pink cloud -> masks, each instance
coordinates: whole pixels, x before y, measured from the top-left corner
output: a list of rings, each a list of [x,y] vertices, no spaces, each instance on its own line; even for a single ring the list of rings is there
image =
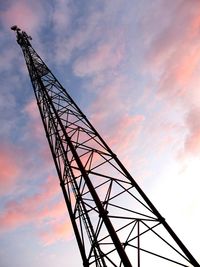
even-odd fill
[[[159,94],[164,96],[177,97],[181,97],[188,94],[187,90],[193,83],[194,79],[196,79],[196,71],[199,65],[200,54],[199,50],[197,46],[187,46],[180,48],[180,50],[173,53],[172,57],[168,61],[165,67],[165,70],[162,75],[160,81],[160,85]],[[185,54],[184,51],[188,51]]]
[[[98,46],[95,51],[91,52],[85,56],[80,57],[75,63],[73,68],[74,72],[77,76],[82,76],[93,75],[99,72],[105,71],[105,70],[109,69],[113,69],[118,66],[123,59],[124,55],[124,50],[122,42],[120,45],[114,44],[111,42],[109,43],[105,43]]]
[[[47,218],[53,218],[57,215],[61,215],[64,211],[63,204],[58,203],[58,204],[51,205],[49,204],[58,194],[60,192],[58,178],[56,177],[49,177],[44,184],[40,185],[42,189],[40,192],[36,193],[32,196],[26,197],[19,201],[13,201],[6,203],[5,210],[1,212],[0,219],[1,217],[0,223],[2,231],[6,231],[11,230],[28,223],[36,223],[41,222]],[[48,205],[51,206],[52,210],[48,209]]]
[[[22,151],[17,147],[11,144],[6,143],[8,144],[3,143],[5,144],[1,144],[0,157],[0,195],[2,195],[10,193],[15,188],[21,173],[21,165]]]
[[[198,7],[197,9],[194,4],[194,8],[196,9],[196,13],[195,16],[194,16],[190,26],[190,30],[189,32],[191,40],[193,38],[195,38],[199,36],[200,21],[199,10],[200,8],[199,3],[195,3],[199,6]]]
[[[175,95],[185,91],[186,87],[190,85],[190,81],[194,78],[194,73],[199,64],[198,64],[200,56],[198,41],[199,32],[198,27],[200,24],[199,13],[200,5],[198,1],[188,2],[183,5],[179,3],[170,15],[169,13],[169,19],[162,31],[161,31],[156,35],[154,35],[148,55],[149,57],[149,62],[153,71],[157,71],[161,81],[160,86],[160,93],[171,95]],[[177,9],[179,13],[176,13]]]
[[[24,0],[21,0],[13,2],[12,3],[6,11],[1,14],[3,18],[3,22],[5,23],[6,27],[9,25],[11,26],[16,24],[23,29],[27,30],[31,32],[38,30],[41,24],[41,18],[42,20],[41,11],[42,9],[37,6],[36,4]]]
[[[45,134],[44,131],[42,123],[39,112],[36,101],[35,100],[31,100],[26,106],[24,110],[28,116],[30,122],[28,126],[29,130],[29,134],[31,134],[33,138],[35,138],[38,140],[43,141],[43,138]]]
[[[72,238],[72,227],[70,222],[65,219],[63,219],[63,221],[56,222],[49,224],[50,227],[51,228],[41,232],[40,235],[41,240],[44,245],[50,245],[58,241],[63,240],[68,240]]]
[[[44,203],[44,207],[43,209],[41,208],[36,215],[36,218],[40,224],[46,223],[44,222],[47,221],[55,222],[59,220],[59,219],[65,217],[67,214],[67,209],[63,198],[62,200],[52,204],[52,205],[46,204],[48,203],[42,202]],[[60,195],[61,195],[61,191],[59,190]],[[46,200],[46,195],[45,198]],[[51,200],[50,197],[49,199]],[[49,205],[49,209],[48,206]],[[55,195],[54,196],[55,198]]]
[[[127,97],[129,91],[129,95],[130,93],[128,85],[127,87],[128,82],[128,78],[122,75],[118,75],[120,76],[115,77],[111,82],[109,81],[101,87],[98,93],[97,97],[93,102],[90,108],[91,118],[95,126],[99,124],[103,126],[104,123],[112,117],[113,113],[113,107],[116,107],[115,112],[115,114],[118,113],[123,110],[123,112],[128,110],[129,106],[128,102],[131,100]]]
[[[199,74],[198,74],[200,65],[199,38],[199,33],[200,19],[199,15],[200,5],[200,1],[189,1],[183,5],[179,4],[176,8],[178,12],[171,13],[171,18],[160,33],[153,36],[153,40],[149,51],[150,59],[148,68],[151,66],[152,73],[159,79],[159,87],[157,92],[157,96],[167,103],[167,107],[172,106],[172,111],[179,107],[185,112],[174,115],[179,117],[179,123],[182,119],[182,122],[185,126],[184,132],[185,140],[181,137],[178,144],[180,147],[180,141],[184,147],[184,152],[187,156],[192,155],[199,156],[199,119],[195,112],[199,112],[199,102],[200,97],[198,88],[200,83]],[[185,114],[189,114],[186,117]]]
[[[138,139],[143,128],[143,123],[145,119],[144,115],[138,114],[130,114],[130,108],[132,105],[132,100],[133,96],[130,88],[129,87],[129,78],[124,75],[119,75],[110,82],[105,83],[100,89],[96,99],[90,108],[91,118],[92,123],[96,126],[99,126],[107,143],[116,153],[122,154],[129,149],[133,149],[134,145]],[[126,163],[129,161],[126,159]],[[132,147],[129,145],[132,144]]]
[[[118,120],[114,126],[111,131],[111,133],[108,139],[108,142],[112,148],[113,147],[117,152],[121,152],[126,151],[126,150],[130,145],[134,146],[134,144],[137,140],[141,131],[143,122],[145,118],[144,117],[143,115],[127,115],[126,113],[126,115],[122,117]]]
[[[38,236],[41,240],[44,245],[49,245],[56,242],[61,239],[67,239],[71,238],[72,231],[71,226],[69,220],[66,215],[67,215],[67,209],[65,204],[63,200],[52,205],[48,204],[44,202],[39,202],[37,198],[33,202],[33,198],[31,200],[27,199],[27,203],[23,202],[15,203],[9,203],[7,206],[7,210],[1,213],[0,216],[1,221],[0,224],[1,228],[1,232],[5,232],[10,231],[28,224],[33,226],[33,227],[37,232]],[[34,202],[34,206],[29,206]],[[63,223],[59,223],[62,219]]]
[[[53,24],[55,29],[55,31],[67,31],[67,29],[69,25],[71,16],[71,12],[68,1],[63,0],[59,0],[58,2],[57,0],[56,7],[52,15]],[[62,34],[61,33],[60,38],[62,38]]]
[[[76,28],[72,30],[72,28],[69,29],[70,35],[65,34],[69,31],[65,28],[62,36],[56,37],[55,44],[56,49],[55,53],[58,63],[62,62],[63,63],[69,60],[76,50],[88,55],[87,58],[94,56],[99,53],[98,48],[96,52],[90,48],[100,46],[105,46],[105,39],[108,46],[112,45],[114,52],[112,49],[110,54],[112,57],[114,53],[116,57],[121,57],[120,53],[124,53],[124,48],[122,44],[125,40],[124,35],[125,26],[119,24],[119,17],[122,13],[122,9],[120,3],[105,2],[107,3],[101,3],[104,8],[98,8],[98,6],[94,5],[93,8],[87,10],[87,14],[77,20],[78,24]],[[91,75],[96,71],[97,73],[102,66],[101,59],[97,59],[98,67],[93,66],[94,70],[92,68],[85,57],[80,57],[76,62],[74,68],[75,73],[80,76]],[[63,9],[67,15],[74,15],[75,10],[72,5],[71,11],[67,10],[66,5]],[[104,62],[105,65],[108,65],[112,68],[114,66],[111,64],[109,65],[109,60]],[[127,14],[126,9],[127,5],[124,5],[123,13]],[[90,68],[88,71],[84,69],[84,66],[88,66],[88,64]],[[61,7],[65,1],[58,1],[62,3],[58,5]],[[85,52],[88,48],[91,49],[89,53]],[[110,59],[114,65],[114,59]],[[90,60],[92,64],[92,57]],[[104,43],[102,45],[102,39]]]
[[[25,110],[30,117],[31,118],[35,120],[39,120],[40,117],[39,112],[36,101],[34,98],[33,100],[32,100],[25,106]]]
[[[187,85],[189,86],[189,83],[192,77],[194,72],[198,65],[198,60],[200,56],[200,54],[198,50],[196,49],[192,49],[192,51],[188,51],[187,55],[182,56],[181,61],[180,63],[179,61],[179,67],[175,68],[174,71],[174,76],[177,83],[182,86]]]
[[[28,117],[28,122],[26,131],[25,136],[25,138],[30,139],[37,140],[37,144],[39,144],[37,153],[39,157],[44,160],[43,163],[45,168],[50,168],[48,169],[54,168],[54,166],[51,154],[50,149],[46,140],[45,131],[42,122],[39,112],[39,110],[36,102],[34,98],[25,106],[24,111]]]
[[[200,155],[200,121],[199,116],[200,112],[200,108],[193,108],[195,109],[191,109],[186,119],[186,124],[188,128],[188,133],[186,136],[185,142],[184,145],[184,150],[186,154],[193,155]]]
[[[25,134],[25,138],[29,140],[35,140],[39,146],[38,147],[37,154],[43,161],[43,167],[45,167],[45,169],[55,169],[52,157],[49,146],[47,142],[45,132],[36,101],[35,102],[35,98],[28,103],[27,104],[24,109],[25,114],[28,116],[28,121],[26,130]]]
[[[6,71],[10,72],[13,66],[13,62],[17,62],[18,61],[16,53],[16,51],[9,49],[2,48],[1,53],[0,70],[5,71]],[[19,81],[19,77],[16,75],[12,75],[14,76],[10,77],[10,81],[8,82],[13,82],[13,85],[17,86],[16,85]]]
[[[65,35],[57,37],[55,41],[56,50],[55,52],[55,56],[58,63],[68,61],[75,50],[81,47],[84,48],[87,46],[88,42],[89,39],[95,40],[99,39],[99,34],[103,34],[96,30],[99,26],[99,23],[101,23],[102,17],[102,12],[98,10],[97,12],[93,12],[89,14],[89,17],[88,17],[86,22],[84,21],[86,24],[83,31],[82,26],[79,30],[79,28],[72,33],[69,37],[66,37]]]
[[[67,218],[67,208],[64,199],[60,200],[57,199],[59,195],[62,195],[59,184],[58,178],[49,176],[45,182],[39,186],[43,189],[31,196],[25,197],[18,201],[12,201],[7,203],[4,210],[0,211],[0,225],[1,233],[14,230],[25,225],[32,225],[41,241],[45,245],[50,245],[60,240],[68,240],[71,236],[72,232],[71,223],[69,222],[69,218]]]

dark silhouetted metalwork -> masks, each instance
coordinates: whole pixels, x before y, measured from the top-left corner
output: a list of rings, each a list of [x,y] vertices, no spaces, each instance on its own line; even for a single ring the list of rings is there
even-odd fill
[[[104,267],[114,266],[121,267],[145,267],[150,266],[155,267],[192,266],[199,267],[198,263],[170,227],[123,165],[94,128],[50,70],[30,44],[31,37],[14,25],[11,29],[16,32],[18,44],[21,46],[30,76],[41,117],[54,161],[69,214],[83,261],[83,266],[87,267],[91,266]]]

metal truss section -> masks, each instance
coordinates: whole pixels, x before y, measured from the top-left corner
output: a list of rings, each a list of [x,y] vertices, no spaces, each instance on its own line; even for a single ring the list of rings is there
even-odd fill
[[[200,266],[163,218],[119,160],[88,120],[32,47],[26,33],[17,30],[17,40],[23,51],[41,116],[58,175],[77,241],[83,261],[83,266],[100,267],[133,267],[160,266],[165,267],[188,266]]]

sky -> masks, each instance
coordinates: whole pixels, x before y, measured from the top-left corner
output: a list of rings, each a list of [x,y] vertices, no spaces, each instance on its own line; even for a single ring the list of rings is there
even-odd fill
[[[15,24],[32,36],[32,45],[89,119],[120,159],[160,212],[196,259],[200,262],[199,236],[200,212],[199,182],[200,166],[200,13],[200,0],[194,0],[111,0],[107,1],[87,0],[51,0],[45,1],[15,0],[0,1],[0,162],[0,267],[47,266],[51,267],[82,266],[81,260],[57,177],[35,101],[30,81],[21,50],[16,42],[15,34],[9,28]]]

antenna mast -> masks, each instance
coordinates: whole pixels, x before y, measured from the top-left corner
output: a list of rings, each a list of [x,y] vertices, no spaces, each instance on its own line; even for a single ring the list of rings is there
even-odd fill
[[[143,191],[92,125],[50,70],[33,48],[30,42],[31,37],[14,25],[11,29],[16,32],[17,41],[23,52],[41,117],[55,165],[63,194],[82,258],[84,267],[143,267],[152,266],[173,267],[188,266],[200,267],[200,266],[155,207]]]

